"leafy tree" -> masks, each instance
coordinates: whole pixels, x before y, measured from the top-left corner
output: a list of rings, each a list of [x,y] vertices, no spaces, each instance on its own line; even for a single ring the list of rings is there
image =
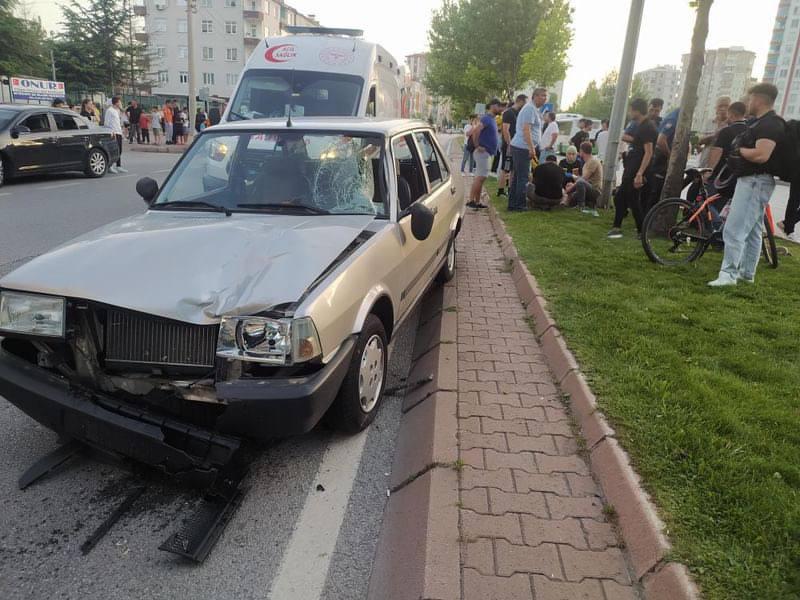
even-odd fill
[[[569,66],[567,54],[573,40],[572,18],[573,10],[566,0],[551,0],[549,5],[538,25],[532,47],[524,54],[521,70],[522,78],[532,81],[541,86],[548,87],[563,79]]]
[[[600,119],[608,119],[611,115],[618,76],[617,71],[612,71],[604,77],[599,86],[596,81],[591,81],[584,92],[580,94],[569,108],[568,112],[578,113],[588,117]],[[635,77],[632,84],[630,98],[648,98],[648,93],[640,78]]]
[[[673,141],[663,193],[663,197],[674,197],[680,195],[684,169],[687,163],[691,125],[698,98],[697,92],[705,57],[705,45],[709,28],[709,14],[713,0],[697,0],[689,3],[697,12],[692,38],[689,63],[687,67],[678,121]]]
[[[54,40],[53,46],[59,78],[64,80],[68,89],[103,90],[112,90],[126,78],[126,58],[122,50],[128,42],[127,29],[130,15],[120,0],[71,0],[69,4],[62,7],[64,32]]]
[[[455,114],[468,114],[476,102],[484,101],[493,96],[509,97],[521,80],[522,55],[531,49],[540,19],[553,0],[443,0],[441,7],[433,12],[429,33],[430,50],[425,84],[435,96],[452,98]]]
[[[45,33],[40,22],[26,19],[15,16],[14,10],[17,6],[17,0],[0,0],[0,74],[9,75],[26,75],[36,77],[47,77],[49,73],[49,64],[43,44]]]

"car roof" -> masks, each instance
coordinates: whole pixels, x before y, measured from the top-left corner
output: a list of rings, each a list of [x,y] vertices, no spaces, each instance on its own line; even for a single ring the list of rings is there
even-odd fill
[[[431,129],[430,125],[422,120],[351,117],[292,117],[292,129],[310,129],[326,131],[345,131],[355,133],[372,133],[390,136],[416,129]],[[207,132],[215,132],[249,130],[287,130],[287,118],[270,118],[268,119],[253,119],[225,122],[206,129]]]
[[[79,114],[66,108],[54,107],[47,105],[32,105],[10,104],[0,104],[0,109],[6,109],[18,112],[28,111],[26,110],[39,111],[45,110],[65,113],[73,116]]]

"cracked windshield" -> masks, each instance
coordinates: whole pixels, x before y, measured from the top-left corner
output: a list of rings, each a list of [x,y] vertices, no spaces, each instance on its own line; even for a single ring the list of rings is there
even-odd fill
[[[167,182],[154,207],[206,204],[212,207],[244,211],[262,210],[267,211],[296,209],[305,212],[323,214],[361,214],[383,216],[388,214],[381,187],[376,184],[380,167],[382,142],[379,138],[320,133],[281,133],[253,133],[205,136],[194,146],[173,177]]]

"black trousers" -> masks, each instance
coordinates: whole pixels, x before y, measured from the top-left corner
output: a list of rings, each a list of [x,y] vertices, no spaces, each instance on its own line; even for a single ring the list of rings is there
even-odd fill
[[[800,220],[800,177],[795,177],[790,186],[790,191],[787,205],[784,217],[784,229],[787,234],[793,233],[796,225]]]
[[[620,228],[624,219],[629,209],[633,214],[637,230],[641,233],[644,216],[641,201],[641,191],[634,187],[634,174],[629,175],[625,173],[614,200],[615,204],[615,217],[613,227]]]
[[[121,167],[121,158],[123,147],[123,136],[117,133],[116,137],[117,143],[119,150],[119,157],[116,164],[117,167]]]

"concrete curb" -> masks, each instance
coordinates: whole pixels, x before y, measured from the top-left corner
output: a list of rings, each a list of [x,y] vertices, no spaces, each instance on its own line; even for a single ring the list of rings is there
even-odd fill
[[[369,600],[417,600],[422,599],[461,600],[458,493],[458,474],[455,467],[458,456],[456,315],[454,311],[456,294],[455,281],[432,290],[420,310],[420,320],[402,409],[403,413],[390,481],[391,490],[379,539],[368,594]]]
[[[130,152],[156,153],[169,154],[183,154],[189,146],[189,144],[177,146],[169,145],[170,146],[162,145],[157,146],[153,145],[133,144],[126,144],[123,149],[123,153],[127,151]]]
[[[664,527],[648,494],[644,491],[627,455],[618,442],[615,432],[598,409],[596,399],[548,309],[546,301],[535,279],[519,256],[505,225],[494,207],[490,206],[489,215],[505,258],[509,261],[513,280],[527,313],[534,321],[533,329],[542,346],[547,362],[562,391],[569,396],[571,409],[589,449],[591,468],[607,500],[614,507],[620,532],[627,549],[636,579],[643,587],[648,600],[695,600],[701,597],[686,567],[679,563],[669,561],[668,554],[671,548]]]

